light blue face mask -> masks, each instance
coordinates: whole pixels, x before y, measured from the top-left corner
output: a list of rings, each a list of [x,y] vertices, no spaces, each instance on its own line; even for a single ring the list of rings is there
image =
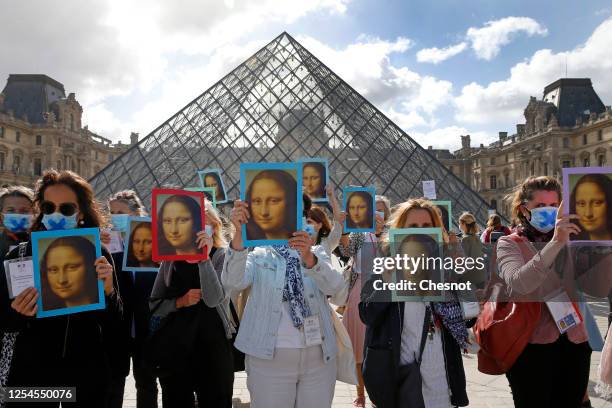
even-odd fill
[[[129,219],[129,215],[127,214],[112,214],[111,217],[111,221],[113,226],[113,230],[117,231],[126,232],[128,228]]]
[[[531,216],[530,223],[534,228],[540,232],[547,233],[554,229],[556,221],[558,208],[549,206],[547,207],[538,207],[530,210]]]
[[[29,230],[30,226],[31,227],[33,215],[31,214],[3,213],[3,224],[9,231],[14,232],[23,232]]]
[[[47,214],[43,215],[42,223],[47,230],[58,230],[73,229],[77,227],[77,213],[70,216],[66,216],[58,212],[55,212],[51,214]]]

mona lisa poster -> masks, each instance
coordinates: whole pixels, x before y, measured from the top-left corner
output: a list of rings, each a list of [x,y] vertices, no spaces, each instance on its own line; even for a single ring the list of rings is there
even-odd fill
[[[197,233],[204,229],[205,219],[205,198],[204,193],[169,189],[152,189],[152,201],[153,251],[152,260],[156,262],[167,260],[207,260],[206,248],[198,249],[196,241]]]
[[[602,167],[563,168],[563,192],[564,214],[575,214],[578,218],[574,220],[581,230],[579,234],[570,236],[571,242],[596,243],[600,245],[612,245],[612,167]]]
[[[32,256],[34,272],[34,285],[40,295],[38,299],[38,310],[36,316],[40,318],[77,313],[105,308],[104,290],[102,281],[98,280],[95,265],[96,259],[101,256],[101,248],[100,237],[98,228],[81,228],[68,230],[42,231],[32,233]]]
[[[303,200],[302,195],[302,163],[244,163],[240,165],[241,199],[249,205],[250,219],[242,228],[243,245],[247,246],[278,245],[286,244],[294,232],[302,229]]]

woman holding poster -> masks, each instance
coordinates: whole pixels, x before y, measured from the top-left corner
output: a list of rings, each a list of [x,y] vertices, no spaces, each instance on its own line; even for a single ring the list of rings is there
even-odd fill
[[[148,302],[155,279],[157,273],[151,272],[131,272],[122,270],[124,252],[119,252],[112,255],[117,273],[118,281],[123,303],[123,307],[121,340],[117,352],[111,357],[112,374],[111,393],[108,408],[121,408],[123,404],[125,381],[130,372],[130,359],[132,363],[132,372],[135,380],[137,408],[157,408],[157,398],[158,392],[156,378],[146,369],[144,359],[144,343],[148,333],[150,314]],[[138,195],[133,190],[124,190],[111,195],[108,201],[108,208],[113,219],[124,217],[142,217],[147,215],[147,211]],[[148,230],[144,227],[137,230],[132,228],[128,242],[128,249],[134,246],[134,239],[137,231],[146,231],[138,236],[140,242],[136,251],[131,252],[140,253],[144,263],[149,263],[152,253],[152,228],[150,223],[140,223],[148,226]]]
[[[223,283],[228,289],[240,291],[250,287],[251,291],[242,319],[235,346],[246,354],[248,382],[252,408],[283,408],[296,406],[306,408],[318,408],[331,407],[337,374],[336,359],[337,352],[336,337],[327,296],[336,295],[344,286],[341,274],[332,268],[328,253],[320,246],[312,247],[312,240],[306,231],[293,231],[287,245],[257,247],[251,252],[244,247],[241,234],[234,234],[222,274]],[[238,231],[251,219],[250,204],[236,200],[231,215],[231,221]]]
[[[103,284],[103,292],[105,299],[105,309],[37,319],[33,318],[38,310],[37,300],[40,294],[35,288],[26,289],[1,311],[0,330],[20,330],[16,341],[14,357],[7,383],[9,387],[36,386],[77,387],[77,399],[76,407],[105,407],[109,396],[110,375],[109,358],[115,351],[120,315],[120,302],[115,285],[114,270],[110,254],[103,249],[103,256],[96,259],[93,266],[99,279]],[[66,228],[98,228],[106,223],[95,201],[92,188],[84,179],[72,172],[50,170],[37,182],[35,196],[36,216],[32,227],[32,231]],[[19,258],[18,249],[10,252],[6,259]],[[25,256],[31,256],[32,250],[28,242]],[[0,298],[7,299],[7,293],[1,293]]]
[[[163,405],[169,407],[194,407],[194,393],[201,405],[223,408],[231,408],[234,376],[232,335],[236,330],[231,317],[229,299],[220,282],[220,277],[226,253],[227,244],[221,218],[210,202],[205,202],[205,231],[198,232],[193,244],[200,249],[206,248],[208,258],[203,261],[164,261],[161,265],[151,294],[150,305],[152,312],[153,331],[149,343],[148,361],[160,375]]]

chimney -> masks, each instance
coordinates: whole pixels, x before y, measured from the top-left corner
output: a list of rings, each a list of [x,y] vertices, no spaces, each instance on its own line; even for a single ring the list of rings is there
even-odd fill
[[[133,132],[131,132],[130,139],[130,144],[132,145],[136,145],[138,142],[139,137],[139,133]]]
[[[462,148],[469,149],[471,144],[471,140],[470,135],[463,135],[462,134],[461,139]]]
[[[480,145],[480,148],[484,148],[484,144],[482,142]]]
[[[432,150],[432,146],[430,146],[432,145],[428,146],[428,150]]]
[[[509,132],[501,132],[500,130],[499,135],[499,140],[502,142],[507,139],[508,133]]]

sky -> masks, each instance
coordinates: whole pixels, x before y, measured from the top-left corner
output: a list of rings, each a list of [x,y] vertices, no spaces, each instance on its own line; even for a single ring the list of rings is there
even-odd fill
[[[605,105],[612,105],[612,4],[607,0],[590,0],[579,4],[569,1],[413,0],[247,0],[100,0],[85,2],[78,0],[1,0],[4,18],[0,28],[0,76],[2,87],[10,73],[45,74],[63,83],[67,93],[74,92],[84,111],[83,123],[93,131],[112,140],[129,142],[130,132],[138,132],[142,138],[284,30],[290,34],[389,117],[424,147],[459,149],[460,135],[471,134],[472,146],[497,140],[499,130],[514,134],[518,123],[524,123],[523,112],[531,95],[541,99],[544,87],[560,78],[567,77],[591,77],[595,89]]]

